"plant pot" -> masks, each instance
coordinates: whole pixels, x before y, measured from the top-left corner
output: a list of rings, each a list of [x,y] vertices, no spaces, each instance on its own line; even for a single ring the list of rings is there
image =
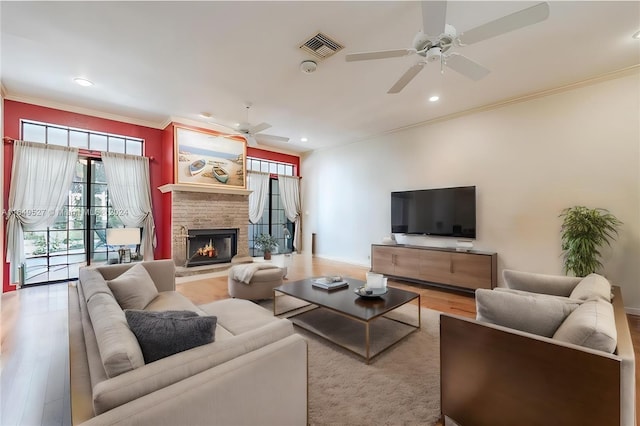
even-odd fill
[[[270,260],[271,258],[271,252],[267,251],[265,251],[264,254],[264,259],[266,260]]]

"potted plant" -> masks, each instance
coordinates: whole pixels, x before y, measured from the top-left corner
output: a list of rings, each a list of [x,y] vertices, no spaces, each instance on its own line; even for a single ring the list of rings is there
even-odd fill
[[[264,259],[267,260],[271,259],[271,252],[278,246],[276,238],[269,234],[261,234],[254,240],[254,245],[263,251],[264,255]]]
[[[618,228],[622,223],[615,216],[605,209],[597,208],[592,209],[582,206],[574,206],[563,210],[560,215],[563,219],[561,230],[562,247],[565,273],[573,272],[576,277],[583,277],[598,270],[602,265],[599,259],[600,255],[600,248],[605,243],[610,246],[610,240],[615,238],[618,233]]]

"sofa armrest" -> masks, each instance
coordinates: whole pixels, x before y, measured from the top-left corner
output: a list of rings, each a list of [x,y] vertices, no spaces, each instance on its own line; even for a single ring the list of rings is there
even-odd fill
[[[583,279],[580,277],[571,277],[556,275],[550,275],[503,269],[503,276],[504,284],[509,288],[517,290],[560,296],[569,297],[574,288]]]
[[[187,350],[145,365],[136,369],[96,384],[93,390],[93,402],[95,413],[99,414],[183,380],[216,366],[223,364],[243,355],[266,346],[294,334],[292,322],[283,319],[265,325],[261,327],[236,336]]]
[[[617,340],[616,355],[621,358],[621,377],[622,399],[621,403],[622,419],[622,424],[629,425],[635,425],[637,421],[636,414],[636,377],[635,354],[633,345],[627,316],[624,306],[621,289],[619,286],[612,286],[614,315],[616,324]]]
[[[440,328],[441,390],[441,409],[443,415],[462,425],[511,425],[515,424],[542,425],[552,424],[609,425],[627,425],[621,412],[622,392],[628,391],[621,388],[621,360],[618,356],[499,326],[444,314],[441,318]]]
[[[209,424],[232,425],[306,425],[308,416],[308,400],[307,367],[308,363],[307,342],[303,337],[294,334],[271,344],[199,373],[106,412],[86,422],[84,426],[103,425],[147,424],[152,425],[202,425]]]

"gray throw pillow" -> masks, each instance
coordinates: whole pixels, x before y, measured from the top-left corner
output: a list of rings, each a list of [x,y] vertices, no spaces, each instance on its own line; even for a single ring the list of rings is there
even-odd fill
[[[196,313],[191,311],[155,311],[125,310],[125,316],[131,330],[136,337],[141,349],[146,364],[186,350],[213,342],[215,338],[215,329],[217,322],[217,316],[200,316]]]
[[[157,289],[151,277],[144,266],[138,263],[113,280],[106,281],[108,286],[118,303],[122,309],[144,309],[151,301],[157,297],[158,293]]]

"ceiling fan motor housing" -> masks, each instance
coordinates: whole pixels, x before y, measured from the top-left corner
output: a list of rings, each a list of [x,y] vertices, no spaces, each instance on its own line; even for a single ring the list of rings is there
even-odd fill
[[[433,47],[429,49],[427,53],[426,58],[428,62],[432,62],[439,61],[441,57],[442,53],[442,51],[440,47]]]

